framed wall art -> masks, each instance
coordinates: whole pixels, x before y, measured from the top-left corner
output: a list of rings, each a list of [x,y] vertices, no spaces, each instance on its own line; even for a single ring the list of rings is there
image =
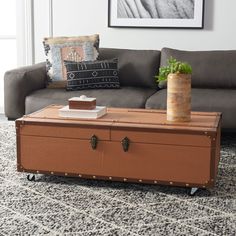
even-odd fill
[[[204,10],[204,0],[139,0],[109,0],[108,25],[110,27],[129,27],[152,28],[203,28]]]

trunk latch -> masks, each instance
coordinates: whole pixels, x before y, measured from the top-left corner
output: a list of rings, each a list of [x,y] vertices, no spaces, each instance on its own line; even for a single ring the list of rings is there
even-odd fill
[[[127,152],[129,148],[130,141],[126,136],[121,142],[124,152]]]
[[[93,150],[95,150],[97,146],[98,140],[97,136],[95,135],[93,135],[90,140],[90,143]]]

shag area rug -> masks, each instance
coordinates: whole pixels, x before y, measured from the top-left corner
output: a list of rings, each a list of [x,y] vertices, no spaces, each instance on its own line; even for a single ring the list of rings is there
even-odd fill
[[[236,136],[223,136],[222,143],[221,159],[216,187],[210,190],[201,190],[193,197],[187,196],[185,188],[124,183],[81,179],[39,175],[36,182],[27,181],[26,174],[16,173],[16,147],[14,122],[2,122],[0,126],[0,235],[68,235],[78,236],[83,235],[87,236],[94,235],[110,236],[117,235],[121,236],[128,235],[202,235],[232,235],[236,235]]]

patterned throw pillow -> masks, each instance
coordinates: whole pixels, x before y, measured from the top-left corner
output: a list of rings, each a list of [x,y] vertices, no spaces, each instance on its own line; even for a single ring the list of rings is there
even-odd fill
[[[43,42],[46,56],[46,63],[47,73],[49,78],[48,85],[49,88],[53,88],[66,87],[66,69],[64,65],[64,60],[77,61],[75,62],[88,61],[92,61],[96,60],[98,56],[99,40],[99,34],[90,36],[70,37],[58,37],[44,38]]]
[[[92,61],[84,62],[79,63],[70,61],[65,61],[65,65],[67,70],[67,90],[71,91],[76,90],[90,89],[111,88],[120,88],[120,84],[118,76],[118,59],[112,59],[108,60],[98,61],[90,62]]]

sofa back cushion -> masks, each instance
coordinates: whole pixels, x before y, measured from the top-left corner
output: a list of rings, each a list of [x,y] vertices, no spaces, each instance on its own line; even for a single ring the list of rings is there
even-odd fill
[[[171,56],[179,60],[187,62],[191,65],[193,70],[192,77],[192,87],[201,88],[236,88],[236,50],[226,51],[186,51],[178,50],[167,48],[163,48],[161,52],[161,66],[166,65],[166,62]]]
[[[114,58],[118,58],[118,64],[120,84],[122,86],[144,87],[151,88],[156,88],[157,86],[154,77],[157,74],[160,62],[160,51],[154,50],[137,50],[121,49],[103,48],[99,48],[99,60],[102,60]]]

